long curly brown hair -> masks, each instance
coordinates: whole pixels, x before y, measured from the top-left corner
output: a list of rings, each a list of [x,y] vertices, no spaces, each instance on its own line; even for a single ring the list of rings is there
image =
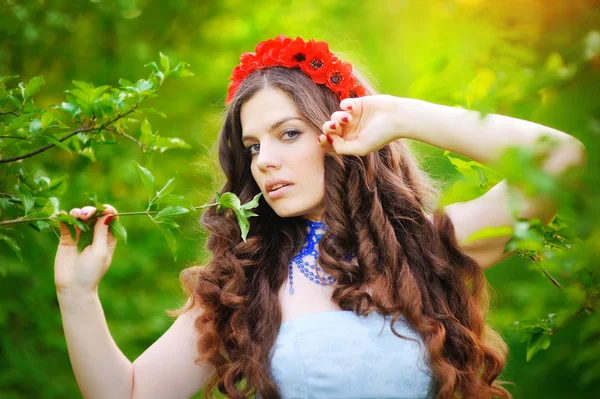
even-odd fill
[[[507,346],[499,335],[485,324],[489,303],[488,288],[481,267],[459,248],[451,219],[436,205],[440,190],[432,179],[421,170],[403,142],[398,140],[366,156],[344,156],[329,154],[325,158],[325,210],[322,219],[328,229],[320,240],[318,261],[325,272],[337,279],[331,300],[342,308],[363,316],[375,311],[392,316],[391,329],[396,336],[394,324],[401,314],[420,335],[427,347],[438,398],[511,398],[497,379],[506,363]],[[190,299],[182,309],[167,311],[174,317],[196,307],[202,311],[194,323],[199,335],[197,363],[208,360],[216,369],[204,386],[206,399],[215,388],[232,398],[246,398],[257,393],[266,398],[279,398],[281,394],[270,374],[270,354],[283,319],[278,293],[287,278],[288,261],[301,250],[307,232],[302,217],[280,218],[261,197],[256,217],[252,217],[246,243],[242,239],[234,212],[208,208],[199,220],[209,234],[206,245],[212,256],[206,265],[186,268],[180,276],[183,287]],[[319,132],[323,123],[339,108],[339,97],[324,85],[316,84],[299,69],[274,67],[256,71],[244,81],[227,109],[218,139],[218,158],[226,179],[219,193],[232,192],[245,204],[261,191],[250,171],[250,156],[244,153],[240,115],[242,104],[263,88],[278,88],[292,98],[302,116]],[[367,95],[377,94],[360,73],[354,72],[355,79],[367,89]],[[341,259],[352,250],[356,254],[357,264]],[[366,287],[376,284],[378,288],[371,296]]]

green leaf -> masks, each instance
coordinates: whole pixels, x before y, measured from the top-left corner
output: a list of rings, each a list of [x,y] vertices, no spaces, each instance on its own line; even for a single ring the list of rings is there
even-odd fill
[[[100,86],[91,90],[90,95],[90,102],[92,102],[99,98],[99,97],[109,89],[112,87],[108,85],[103,85],[105,86]]]
[[[149,144],[153,141],[151,141],[152,137],[154,134],[152,131],[150,122],[149,122],[146,117],[141,123],[140,128],[141,132],[140,141],[145,144]]]
[[[0,85],[2,85],[6,83],[7,81],[18,78],[21,75],[9,75],[5,76],[0,76]]]
[[[513,232],[513,228],[509,226],[500,226],[498,227],[487,227],[480,230],[473,234],[467,238],[466,243],[483,239],[498,237],[508,236],[512,236]]]
[[[156,63],[157,62],[153,62],[155,61],[148,63],[143,66],[146,67],[151,67],[153,69],[155,73],[161,72],[160,69]],[[132,85],[131,83],[130,85]]]
[[[143,183],[145,186],[148,193],[148,198],[150,202],[153,197],[154,189],[154,177],[150,171],[145,168],[141,166],[135,161],[133,161],[136,166],[141,179],[142,179]]]
[[[34,204],[34,198],[30,190],[24,185],[15,185],[14,188],[22,202],[25,212],[25,216],[27,216],[28,212],[33,208]]]
[[[27,115],[22,115],[12,120],[8,126],[7,127],[5,132],[8,134],[14,132],[23,127],[29,122],[32,116],[29,114],[25,114]]]
[[[252,200],[242,205],[241,204],[241,209],[245,209],[247,210],[256,208],[259,204],[259,199],[262,194],[262,192],[255,195]]]
[[[139,79],[136,83],[134,87],[137,92],[140,93],[146,92],[152,89],[153,89],[153,85],[151,81],[143,79]]]
[[[0,207],[4,210],[6,210],[9,206],[13,206],[11,201],[9,198],[5,197],[0,197]]]
[[[179,206],[169,206],[158,213],[155,218],[158,219],[164,218],[168,218],[179,215],[184,214],[189,212],[189,209]]]
[[[159,220],[155,220],[154,219],[155,223],[166,226],[173,229],[177,229],[181,226],[174,221],[170,219],[161,219]]]
[[[242,238],[245,243],[246,241],[247,233],[248,233],[250,225],[249,221],[247,219],[243,213],[237,210],[235,212],[238,223],[240,227],[241,233],[241,238]]]
[[[39,90],[41,86],[45,84],[45,82],[43,78],[43,76],[36,76],[31,79],[28,84],[24,87],[20,84],[21,89],[22,87],[22,95],[24,99],[23,102],[27,101],[28,100]]]
[[[41,213],[47,216],[51,216],[57,214],[59,210],[59,199],[56,197],[51,197],[47,199],[46,203],[43,208],[42,207]]]
[[[127,241],[127,234],[126,230],[120,221],[120,220],[113,218],[110,223],[109,225],[109,229],[110,231],[117,240],[122,240],[125,244]]]
[[[59,105],[51,105],[50,108],[53,109],[59,110],[63,112],[67,115],[71,117],[74,117],[78,115],[81,111],[81,109],[76,106],[75,105],[68,102],[63,102]]]
[[[545,333],[537,333],[532,335],[531,335],[527,348],[527,361],[529,361],[538,351],[547,349],[549,346],[551,341],[551,337]]]
[[[94,88],[94,86],[84,81],[79,81],[73,80],[72,83],[82,91],[85,93],[91,93],[91,92]]]
[[[68,214],[64,210],[59,213],[52,219],[61,222],[63,222],[68,229],[70,233],[73,240],[76,240],[76,234],[75,225],[83,231],[88,229],[87,224],[76,218]]]
[[[171,193],[174,189],[174,184],[175,176],[173,179],[172,177],[158,193],[157,191],[157,197],[159,197],[159,198],[167,195]]]
[[[159,150],[161,153],[169,149],[179,148],[188,149],[192,147],[189,144],[183,140],[179,138],[173,137],[164,137],[156,136],[156,144],[158,145],[153,146],[152,150]]]
[[[159,224],[159,226],[161,229],[169,247],[173,254],[174,259],[176,262],[177,258],[177,242],[173,233],[168,227],[163,225]]]
[[[73,156],[72,155],[71,151],[67,145],[49,136],[41,135],[40,135],[37,137],[43,138],[50,143],[53,144],[58,147],[69,153],[69,155]]]
[[[188,70],[189,64],[185,62],[181,62],[177,64],[177,65],[169,74],[170,77],[181,78],[181,77],[185,77],[194,76],[192,72]]]
[[[95,154],[93,148],[93,147],[89,146],[91,147],[87,147],[82,150],[81,150],[80,154],[88,158],[93,162],[96,162]]]
[[[18,245],[15,240],[10,237],[0,233],[0,240],[2,240],[6,242],[9,247],[13,250],[19,259],[19,260],[23,261],[23,260],[20,247]]]
[[[169,58],[161,52],[159,52],[160,58],[160,63],[163,68],[163,69],[167,75],[170,70],[170,65]]]
[[[77,242],[77,247],[78,253],[81,253],[85,248],[91,244],[93,240],[94,230],[90,228],[89,227],[87,231],[81,231],[79,239]]]
[[[55,119],[55,115],[51,112],[45,112],[42,116],[41,121],[42,129],[44,130],[50,127],[52,123]]]
[[[118,81],[119,85],[123,87],[131,86],[135,85],[132,82],[126,79],[122,78],[121,77]]]
[[[235,194],[229,192],[225,192],[222,196],[221,195],[217,202],[219,206],[217,208],[219,211],[220,207],[222,207],[236,210],[240,209],[241,205],[240,200]]]
[[[36,118],[30,122],[29,129],[29,133],[33,136],[37,135],[43,131],[41,118]]]

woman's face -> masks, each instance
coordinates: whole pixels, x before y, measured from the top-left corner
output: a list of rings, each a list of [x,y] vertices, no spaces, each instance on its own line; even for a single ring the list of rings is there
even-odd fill
[[[265,199],[278,216],[283,217],[303,216],[313,220],[320,220],[324,210],[324,164],[325,152],[319,145],[317,139],[320,132],[306,122],[298,111],[294,102],[289,96],[280,90],[270,88],[260,90],[249,100],[244,103],[241,108],[242,140],[251,157],[251,172]],[[288,187],[282,188],[269,194],[266,185],[269,179],[281,179],[291,183]]]

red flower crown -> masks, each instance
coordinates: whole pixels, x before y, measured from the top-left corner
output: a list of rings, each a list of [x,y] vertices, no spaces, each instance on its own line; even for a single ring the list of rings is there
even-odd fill
[[[298,67],[316,83],[326,85],[340,97],[340,101],[349,97],[360,97],[365,95],[365,89],[357,83],[352,75],[352,64],[340,60],[330,51],[327,43],[323,41],[316,42],[313,38],[306,42],[298,36],[295,40],[280,34],[277,38],[263,41],[257,44],[254,53],[243,53],[240,57],[241,63],[233,69],[230,79],[226,104],[231,101],[240,85],[248,76],[256,70],[276,66],[282,66],[290,68]]]

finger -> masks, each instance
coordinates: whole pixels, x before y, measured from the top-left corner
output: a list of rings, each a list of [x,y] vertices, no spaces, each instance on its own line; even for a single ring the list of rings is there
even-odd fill
[[[103,212],[103,216],[100,216],[96,222],[94,229],[94,239],[92,243],[92,249],[101,253],[106,251],[108,256],[112,257],[117,241],[110,231],[110,223],[113,218],[118,220],[118,216],[113,216],[118,213],[116,209],[110,205],[106,204],[102,204],[105,208]]]
[[[103,204],[104,208],[105,208],[102,214],[106,215],[111,214],[115,215],[118,213],[116,209],[112,206],[108,204]],[[115,219],[119,219],[119,215],[115,216]]]
[[[83,220],[87,220],[96,213],[96,208],[92,206],[84,206],[79,212],[79,217]]]
[[[362,105],[364,97],[357,98],[347,98],[343,99],[340,103],[340,108],[345,111],[349,112],[352,116],[356,116],[362,114]]]
[[[80,213],[81,209],[79,208],[73,208],[69,213],[69,214],[77,219],[80,219]],[[76,235],[75,241],[76,243],[79,239],[80,233],[81,233],[81,229],[75,224],[74,224]]]
[[[330,138],[335,152],[342,155],[356,155],[363,156],[367,154],[364,151],[364,144],[357,140],[352,140],[346,141],[343,137],[336,135],[329,135],[328,138]]]
[[[324,149],[327,152],[331,153],[335,152],[335,151],[329,140],[325,134],[320,134],[318,138],[318,140],[320,147]]]
[[[60,235],[59,245],[74,246],[76,245],[76,241],[72,238],[69,230],[67,227],[66,223],[59,221]],[[60,213],[58,214],[67,214],[67,212],[63,210],[62,210],[58,212]]]
[[[325,135],[338,134],[338,136],[341,132],[341,129],[340,124],[336,121],[330,121],[332,120],[325,122],[322,126],[322,131]]]
[[[336,121],[341,126],[345,125],[351,122],[353,119],[350,113],[345,111],[337,111],[333,113],[331,117],[331,121]]]

